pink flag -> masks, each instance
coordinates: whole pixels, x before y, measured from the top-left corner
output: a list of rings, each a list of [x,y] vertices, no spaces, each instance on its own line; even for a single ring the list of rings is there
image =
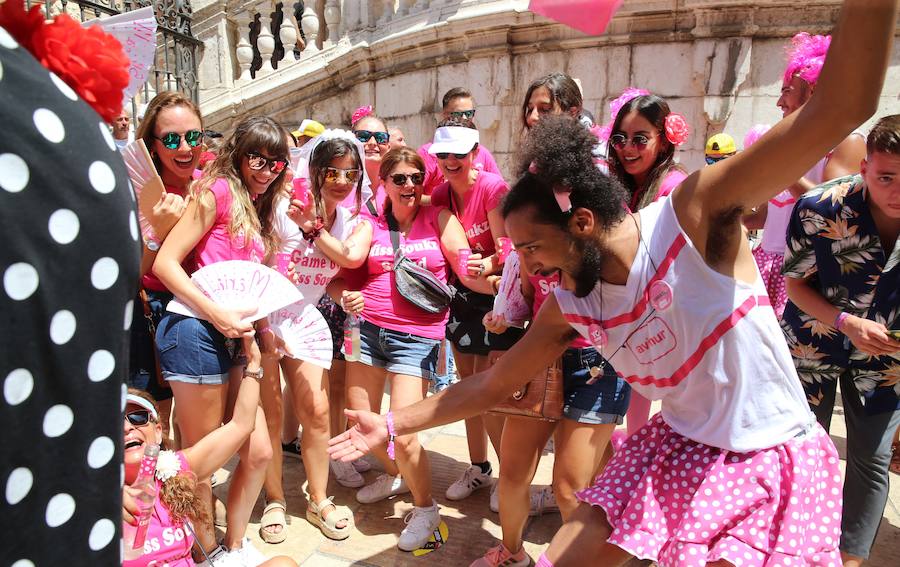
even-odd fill
[[[590,35],[599,35],[603,33],[615,13],[621,5],[624,0],[530,0],[529,10],[533,12],[569,26]]]

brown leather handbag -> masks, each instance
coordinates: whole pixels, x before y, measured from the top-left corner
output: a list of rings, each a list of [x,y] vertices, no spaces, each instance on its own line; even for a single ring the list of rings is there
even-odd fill
[[[562,418],[564,393],[561,360],[557,360],[551,365],[536,373],[532,379],[508,398],[489,411],[493,413],[529,417],[549,421],[556,421]],[[507,351],[490,351],[489,360],[491,366]]]

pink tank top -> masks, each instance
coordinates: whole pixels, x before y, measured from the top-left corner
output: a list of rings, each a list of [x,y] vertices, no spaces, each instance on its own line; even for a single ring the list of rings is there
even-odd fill
[[[227,182],[223,177],[213,183],[210,190],[214,195],[216,203],[216,214],[214,222],[211,228],[201,239],[194,250],[195,260],[195,269],[218,262],[230,260],[244,260],[260,263],[264,258],[266,252],[261,237],[256,237],[248,242],[242,234],[236,235],[233,239],[228,229],[231,219],[232,196]]]
[[[165,504],[157,497],[144,545],[144,553],[141,557],[123,562],[123,567],[193,567],[195,564],[191,557],[191,550],[194,540],[192,533],[185,525],[172,519]],[[190,469],[183,453],[179,451],[176,454],[181,462],[182,474]],[[157,481],[158,488],[161,483]]]
[[[142,277],[142,287],[154,291],[167,292],[168,290],[165,286],[156,276],[151,270]],[[171,186],[166,186],[164,190],[168,193],[173,193],[180,196],[184,196],[184,190]],[[193,257],[190,253],[183,263],[186,271],[193,265]],[[198,169],[193,172],[192,177],[194,180],[199,179],[202,174],[201,170]]]
[[[498,207],[509,188],[503,178],[498,175],[483,171],[476,178],[475,183],[468,192],[464,210],[460,210],[463,206],[452,193],[449,182],[442,184],[435,189],[432,195],[432,204],[437,207],[448,207],[460,220],[472,251],[487,256],[495,253],[495,244],[488,220],[488,212]]]
[[[549,276],[533,275],[528,276],[529,282],[534,290],[534,297],[532,309],[532,313],[535,317],[545,301],[559,286],[559,274],[554,274]],[[580,336],[571,342],[569,347],[576,348],[583,348],[591,346],[591,343],[584,338]]]
[[[431,314],[413,305],[397,291],[391,271],[393,266],[394,252],[387,224],[383,216],[376,219],[362,214],[363,219],[372,224],[373,234],[371,246],[366,265],[368,277],[361,290],[365,301],[365,308],[361,315],[364,320],[383,328],[433,339],[444,338],[449,309],[440,314]],[[447,266],[441,247],[438,217],[442,209],[435,207],[420,207],[409,232],[405,237],[400,233],[400,245],[406,257],[429,270],[441,281],[447,282]]]

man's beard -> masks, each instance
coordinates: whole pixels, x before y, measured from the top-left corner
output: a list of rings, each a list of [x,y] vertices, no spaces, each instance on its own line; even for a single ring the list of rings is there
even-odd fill
[[[580,261],[577,271],[570,274],[575,284],[575,288],[573,292],[576,297],[583,298],[590,294],[596,285],[600,278],[600,272],[604,254],[602,248],[591,238],[585,240],[577,239],[573,239],[577,252],[580,257]]]

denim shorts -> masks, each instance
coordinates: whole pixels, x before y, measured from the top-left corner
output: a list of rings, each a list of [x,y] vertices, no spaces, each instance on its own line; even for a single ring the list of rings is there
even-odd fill
[[[382,328],[367,321],[361,319],[360,336],[360,362],[369,366],[386,369],[388,372],[418,377],[433,382],[437,379],[436,371],[442,340],[423,337],[409,333]]]
[[[156,328],[165,312],[166,304],[173,298],[172,293],[146,290],[148,299],[149,315],[145,313],[143,302],[139,295],[135,297],[130,342],[129,365],[129,371],[126,378],[127,385],[149,393],[157,402],[170,399],[174,396],[170,387],[166,384],[159,381],[157,377],[157,358],[155,342]]]
[[[570,348],[564,353],[562,360],[564,383],[564,403],[563,412],[564,418],[587,424],[621,424],[629,405],[631,388],[615,371],[610,364],[606,364],[603,375],[591,385],[586,382],[590,379],[590,367],[599,366],[603,358],[592,346],[584,348]]]
[[[234,341],[227,339],[209,322],[192,317],[166,312],[157,328],[156,340],[162,374],[167,381],[206,385],[215,385],[227,383],[229,370],[234,364]]]

